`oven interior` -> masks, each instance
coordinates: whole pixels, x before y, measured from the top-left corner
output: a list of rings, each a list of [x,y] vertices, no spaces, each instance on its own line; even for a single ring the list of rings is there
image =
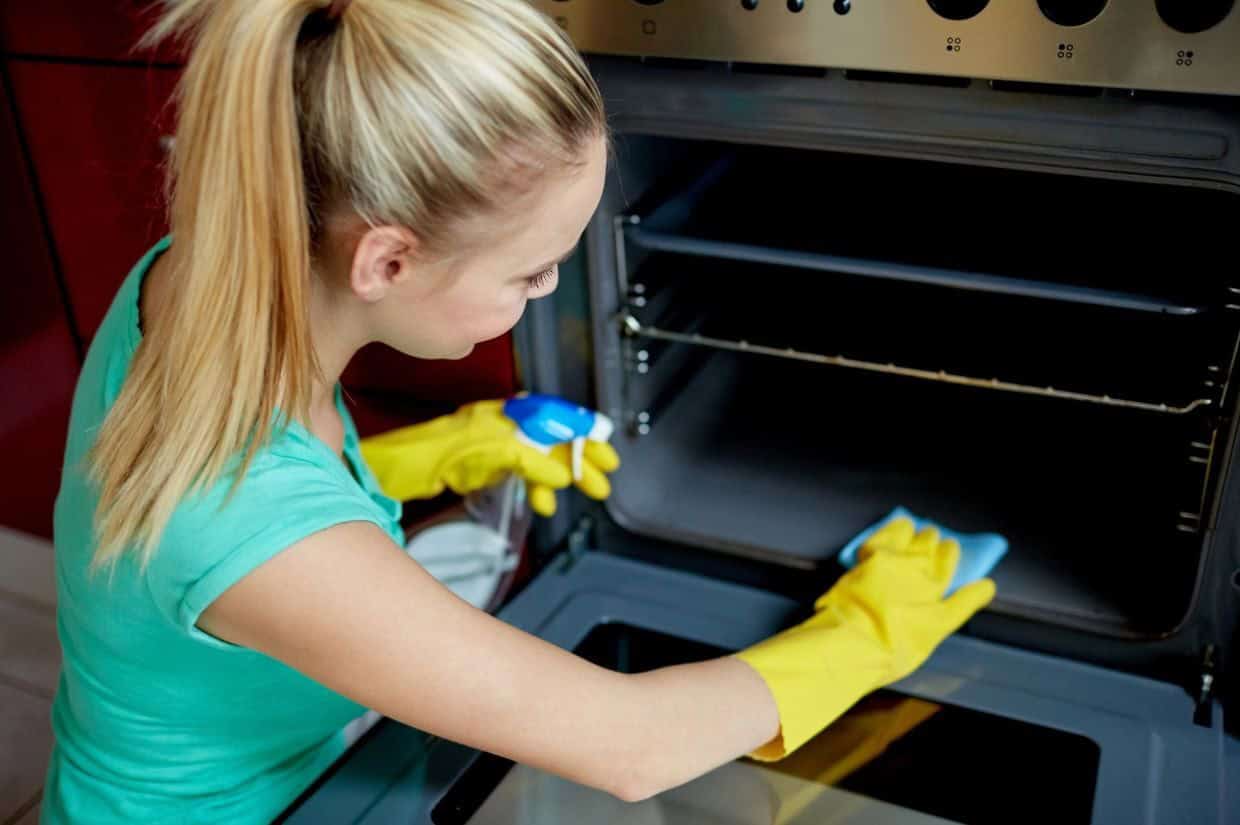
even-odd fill
[[[481,753],[431,812],[435,825],[521,825],[546,822],[683,823],[813,822],[836,821],[847,811],[848,822],[924,823],[950,821],[972,825],[1026,822],[1088,823],[1091,819],[1100,752],[1099,746],[1085,736],[884,690],[866,698],[792,756],[772,765],[743,760],[640,804],[620,803],[610,796],[490,754]],[[626,674],[722,656],[728,652],[702,643],[627,624],[605,623],[591,629],[574,651],[593,663]]]
[[[596,226],[608,239],[589,266],[599,404],[622,422],[617,440],[625,464],[607,509],[627,531],[809,570],[826,565],[850,538],[899,504],[962,531],[999,531],[1010,540],[1009,554],[996,571],[996,612],[1120,638],[1155,638],[1172,633],[1191,611],[1225,449],[1240,308],[1240,280],[1225,266],[1240,200],[1224,189],[1046,169],[1022,169],[624,134],[616,139],[613,176]]]

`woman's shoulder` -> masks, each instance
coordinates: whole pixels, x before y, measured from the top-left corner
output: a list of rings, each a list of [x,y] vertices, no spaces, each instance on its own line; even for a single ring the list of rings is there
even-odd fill
[[[94,335],[87,354],[87,365],[93,361],[106,362],[120,361],[122,367],[126,367],[142,338],[140,307],[143,283],[163,254],[171,247],[172,237],[167,235],[149,248],[135,263],[121,283],[106,313]],[[120,380],[111,388],[118,391]]]
[[[367,521],[384,527],[386,516],[349,477],[345,466],[333,467],[325,447],[320,450],[285,432],[256,453],[243,475],[228,474],[208,488],[191,492],[177,507],[169,521],[146,573],[150,586],[174,621],[191,631],[201,612],[228,588],[269,559],[308,536],[346,522]]]
[[[170,245],[172,237],[165,237],[153,246],[136,262],[120,285],[107,312],[93,335],[75,389],[67,455],[74,458],[88,448],[92,435],[98,429],[119,392],[141,338],[139,303],[143,279],[155,261]]]
[[[193,530],[210,529],[215,535],[233,530],[244,533],[257,522],[292,524],[305,519],[318,520],[324,514],[339,511],[352,512],[368,502],[364,492],[352,479],[346,466],[324,446],[312,443],[293,432],[278,429],[265,445],[257,450],[246,465],[240,459],[213,484],[190,492],[178,507],[169,526],[169,538],[176,538],[178,527]]]

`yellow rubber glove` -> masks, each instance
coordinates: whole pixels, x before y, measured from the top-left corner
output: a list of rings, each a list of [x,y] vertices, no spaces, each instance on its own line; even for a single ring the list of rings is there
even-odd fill
[[[766,762],[780,759],[799,748],[865,695],[908,675],[924,662],[942,641],[994,598],[995,586],[988,578],[969,584],[944,600],[961,553],[955,541],[944,541],[932,527],[914,535],[913,523],[899,518],[875,533],[860,550],[859,563],[816,602],[813,617],[735,655],[759,672],[775,699],[781,722],[781,734],[749,756]]]
[[[452,414],[363,439],[360,444],[362,455],[385,494],[400,501],[434,497],[448,488],[463,495],[498,483],[507,473],[514,473],[528,481],[530,507],[541,516],[553,515],[556,507],[555,491],[572,485],[571,445],[558,445],[546,454],[517,439],[515,423],[503,414],[503,401],[493,400],[468,404]],[[605,442],[587,441],[584,450],[581,478],[575,484],[585,495],[602,500],[611,493],[606,474],[618,469],[619,459],[613,448]]]

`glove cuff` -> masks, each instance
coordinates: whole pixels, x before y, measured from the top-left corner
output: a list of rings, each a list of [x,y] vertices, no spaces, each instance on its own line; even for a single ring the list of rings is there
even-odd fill
[[[773,739],[748,755],[757,761],[777,761],[796,751],[865,696],[882,686],[886,669],[876,662],[872,652],[859,650],[844,635],[835,646],[830,639],[824,639],[820,628],[813,639],[801,639],[800,628],[794,628],[734,655],[755,670],[767,686],[776,704],[780,720],[780,733]],[[802,647],[803,641],[810,641],[815,649],[807,650]]]

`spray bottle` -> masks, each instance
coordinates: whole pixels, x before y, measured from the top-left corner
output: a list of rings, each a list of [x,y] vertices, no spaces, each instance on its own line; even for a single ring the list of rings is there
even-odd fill
[[[523,394],[510,399],[504,404],[504,414],[515,423],[517,438],[535,449],[545,452],[560,444],[571,443],[571,469],[574,482],[581,478],[585,442],[590,439],[608,441],[614,430],[613,422],[603,414],[554,396],[542,394]],[[510,569],[516,564],[532,524],[532,512],[529,507],[526,481],[515,474],[509,474],[497,484],[469,495],[465,501],[466,510],[475,523],[488,527],[503,545],[505,552],[504,564]]]
[[[468,520],[430,529],[418,535],[407,549],[431,574],[472,604],[486,610],[501,602],[509,589],[532,524],[526,480],[515,474],[509,474],[491,486],[468,495],[464,503]],[[529,446],[546,453],[559,444],[571,443],[571,468],[574,481],[581,479],[586,440],[610,440],[615,426],[609,417],[552,395],[525,394],[507,400],[503,413],[516,424],[516,436]]]

